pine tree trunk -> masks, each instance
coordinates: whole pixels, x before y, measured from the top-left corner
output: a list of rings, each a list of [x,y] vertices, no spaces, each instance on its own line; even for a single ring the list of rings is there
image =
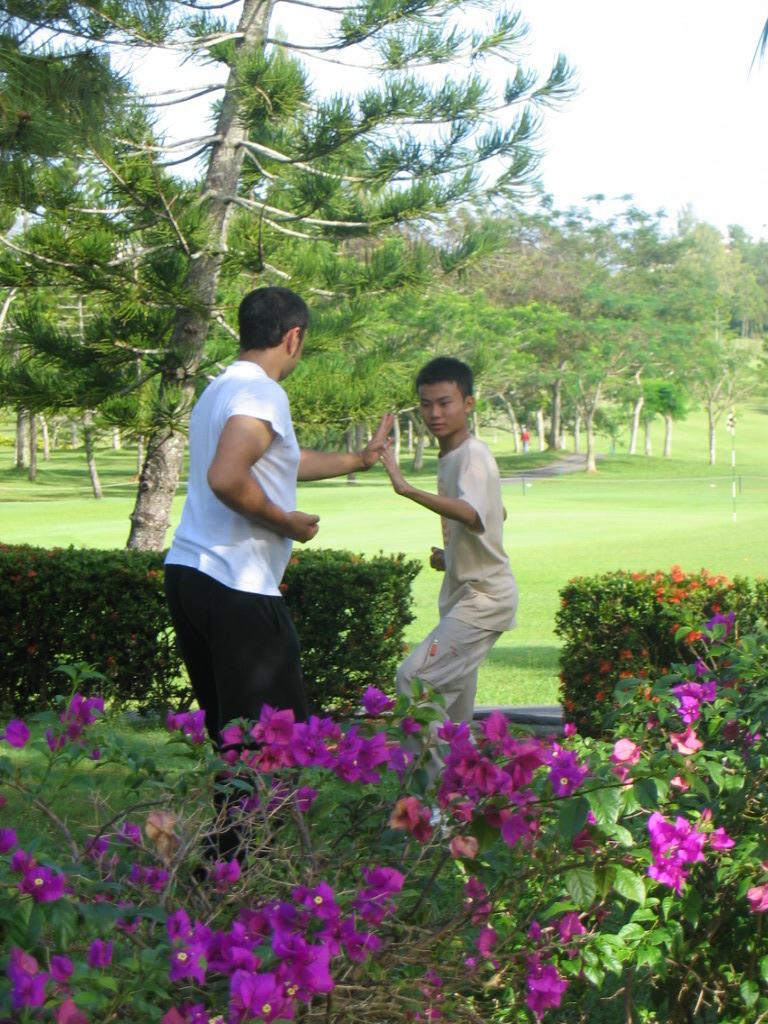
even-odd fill
[[[545,438],[544,417],[543,409],[539,408],[536,412],[536,428],[539,452],[543,452],[546,448]]]
[[[412,418],[408,417],[407,420],[407,443],[408,453],[412,455],[414,451],[414,435]]]
[[[652,454],[651,427],[651,421],[647,419],[644,425],[644,455],[649,458]]]
[[[17,407],[16,421],[15,457],[14,463],[17,468],[22,469],[27,466],[28,438],[28,420],[26,410]]]
[[[629,454],[634,456],[637,452],[637,442],[639,431],[641,414],[644,403],[644,396],[640,395],[635,401],[633,408],[630,437],[629,442]]]
[[[472,432],[476,438],[480,439],[479,420],[476,411],[472,411]]]
[[[78,435],[77,424],[74,419],[70,421],[70,430],[71,446],[73,449],[77,448],[79,443],[78,439]]]
[[[672,450],[672,439],[673,419],[671,415],[665,414],[665,428],[664,447],[663,454],[665,458],[670,458]]]
[[[85,451],[87,464],[93,492],[94,498],[98,500],[102,498],[102,489],[96,464],[95,453],[95,432],[93,428],[93,416],[92,411],[88,410],[83,413],[82,419]]]
[[[573,432],[574,440],[574,453],[579,454],[580,452],[580,435],[582,420],[581,415],[575,415]]]
[[[28,479],[31,481],[35,481],[37,477],[37,416],[31,412],[29,415],[29,446]]]
[[[206,233],[210,246],[191,261],[183,289],[193,297],[195,303],[179,310],[171,337],[169,367],[164,374],[160,385],[181,392],[191,405],[194,393],[194,378],[203,352],[226,244],[227,227],[234,208],[231,197],[237,194],[244,151],[240,143],[246,140],[246,132],[238,115],[236,93],[236,73],[232,69],[224,91],[216,131],[219,141],[214,145],[202,189],[207,217]],[[162,550],[168,528],[171,505],[180,480],[185,442],[184,423],[174,427],[156,426],[148,437],[146,458],[142,467],[127,547],[143,550]],[[236,45],[243,51],[263,47],[274,0],[244,0],[237,31],[240,37]]]

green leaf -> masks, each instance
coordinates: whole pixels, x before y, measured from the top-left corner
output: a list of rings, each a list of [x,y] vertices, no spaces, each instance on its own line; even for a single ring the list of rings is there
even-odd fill
[[[638,800],[643,807],[651,809],[657,808],[659,804],[659,794],[655,779],[649,778],[645,778],[634,781],[632,788]]]
[[[768,955],[761,958],[759,965],[761,977],[764,981],[768,982]]]
[[[747,1008],[752,1008],[756,1002],[759,996],[759,987],[756,982],[749,980],[745,980],[740,986],[739,990]]]
[[[589,810],[589,802],[582,796],[564,801],[561,806],[558,821],[558,826],[560,834],[565,840],[570,841],[585,827]]]
[[[616,866],[613,887],[618,894],[641,905],[644,903],[646,892],[642,877],[639,876],[624,866]]]
[[[591,792],[587,796],[592,811],[598,824],[603,825],[612,824],[616,822],[622,808],[622,792],[620,787],[610,787],[612,788],[598,789]]]
[[[638,967],[647,966],[654,967],[662,958],[662,954],[658,947],[651,945],[645,945],[638,948],[635,957],[635,961]]]
[[[597,890],[594,872],[585,866],[569,870],[565,874],[565,881],[566,889],[576,905],[586,909],[594,902]]]

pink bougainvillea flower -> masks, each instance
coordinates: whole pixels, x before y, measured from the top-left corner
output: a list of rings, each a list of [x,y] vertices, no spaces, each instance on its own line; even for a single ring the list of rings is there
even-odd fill
[[[354,905],[363,919],[371,923],[378,923],[394,909],[394,901],[392,897],[402,889],[405,881],[405,875],[393,868],[383,867],[363,868],[363,875],[366,885],[359,893],[354,901]]]
[[[479,850],[479,844],[477,839],[473,836],[466,836],[460,835],[454,837],[450,842],[449,849],[452,856],[456,859],[475,859]]]
[[[418,842],[425,843],[431,838],[433,831],[430,821],[431,814],[430,809],[415,796],[409,796],[398,799],[390,815],[389,824],[391,828],[404,830],[413,835]]]
[[[747,896],[750,912],[755,913],[763,913],[768,911],[768,884],[763,884],[750,888],[747,892]]]
[[[491,927],[486,925],[481,928],[476,941],[476,946],[481,955],[486,959],[490,959],[492,949],[498,939],[498,933]]]
[[[362,705],[367,714],[373,716],[377,716],[392,709],[395,705],[396,701],[388,696],[381,690],[374,686],[369,686],[365,691],[362,698]]]
[[[77,1006],[70,996],[65,1001],[58,1006],[54,1012],[54,1018],[55,1024],[89,1024],[88,1018]]]
[[[364,962],[370,954],[379,950],[383,941],[373,933],[357,930],[353,918],[347,918],[342,921],[339,931],[339,938],[348,957],[354,962]]]
[[[20,749],[24,747],[30,738],[30,730],[22,720],[9,720],[7,724],[2,738],[13,747]]]
[[[622,764],[633,765],[640,759],[642,752],[641,747],[628,738],[621,738],[614,745],[611,757],[611,761],[617,764]]]
[[[669,736],[671,745],[680,753],[686,756],[696,753],[703,745],[697,736],[695,730],[689,726],[683,733],[677,733],[671,732]]]
[[[528,989],[526,1003],[540,1021],[547,1010],[559,1007],[564,993],[568,986],[567,980],[561,977],[554,966],[550,964],[542,964],[539,956],[535,954],[527,958],[527,965],[528,971],[526,980]]]
[[[725,829],[721,827],[713,830],[709,835],[709,843],[712,849],[720,851],[732,848],[735,844],[734,840],[728,835]]]
[[[464,906],[470,912],[472,924],[478,924],[485,920],[491,913],[492,907],[487,889],[475,876],[469,878],[464,887]]]
[[[649,817],[648,826],[653,863],[647,869],[649,876],[680,893],[689,873],[686,866],[704,860],[703,848],[707,837],[705,833],[697,831],[686,819],[678,816],[674,823],[667,821],[659,812],[655,812]]]

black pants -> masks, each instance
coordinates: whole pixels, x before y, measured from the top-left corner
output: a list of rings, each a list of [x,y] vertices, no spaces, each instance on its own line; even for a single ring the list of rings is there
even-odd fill
[[[309,717],[301,670],[299,641],[293,623],[281,597],[237,592],[193,568],[170,564],[165,567],[165,588],[178,643],[196,699],[205,712],[207,732],[215,744],[219,744],[219,731],[234,718],[257,719],[265,703],[277,709],[292,709],[298,721]]]

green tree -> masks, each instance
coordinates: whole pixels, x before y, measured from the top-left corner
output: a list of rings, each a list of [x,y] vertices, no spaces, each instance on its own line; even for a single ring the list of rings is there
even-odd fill
[[[138,232],[143,240],[133,246],[134,268],[146,254],[145,236],[155,228],[176,231],[175,252],[185,271],[165,299],[172,316],[169,330],[147,341],[165,352],[158,364],[158,413],[150,431],[128,545],[155,549],[162,546],[183,457],[185,417],[192,401],[212,322],[231,320],[231,308],[221,308],[224,279],[239,283],[241,291],[258,283],[285,282],[320,301],[347,298],[410,283],[414,275],[397,236],[405,224],[441,217],[461,204],[515,194],[535,176],[537,110],[569,95],[569,70],[561,57],[543,83],[515,62],[524,29],[523,21],[492,0],[477,5],[486,27],[468,27],[461,0],[362,0],[340,8],[324,42],[307,44],[281,33],[271,0],[243,0],[235,23],[221,16],[221,10],[173,1],[148,5],[100,0],[87,4],[26,3],[18,8],[30,31],[76,32],[79,38],[108,46],[174,45],[202,68],[215,64],[226,72],[211,131],[201,125],[198,140],[173,148],[161,145],[140,105],[122,119],[109,144],[91,145],[85,156],[115,195],[114,203],[93,216],[121,221],[124,238],[119,254],[109,251],[110,260],[122,259]],[[321,59],[340,68],[362,62],[376,75],[372,85],[319,99],[312,88],[302,60]],[[160,164],[190,156],[195,151],[208,160],[203,177],[188,194],[170,179]],[[481,66],[499,57],[512,63],[512,77],[496,91]],[[60,265],[62,240],[74,231],[61,224],[57,241]],[[349,253],[357,255],[358,271],[350,273]],[[42,247],[36,251],[37,262],[52,256]],[[87,278],[82,263],[71,273]],[[288,0],[303,11],[307,0]],[[355,252],[353,239],[368,240]]]

